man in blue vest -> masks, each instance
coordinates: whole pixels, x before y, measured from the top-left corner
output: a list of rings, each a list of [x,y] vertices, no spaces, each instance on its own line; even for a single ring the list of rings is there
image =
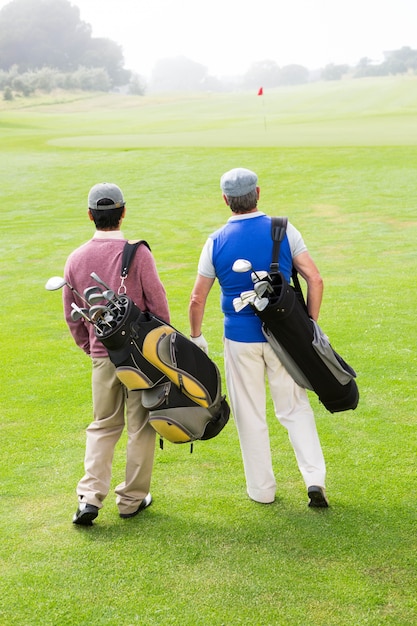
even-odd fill
[[[192,341],[207,352],[209,347],[201,331],[206,301],[216,277],[221,287],[221,304],[224,317],[224,353],[227,390],[239,437],[246,479],[247,493],[252,500],[262,503],[274,502],[276,491],[266,414],[266,399],[265,376],[267,376],[277,419],[287,430],[307,490],[309,507],[328,508],[328,502],[325,491],[325,463],[312,410],[305,390],[292,379],[263,335],[260,320],[249,306],[236,312],[232,302],[244,291],[254,289],[250,273],[238,273],[231,270],[236,259],[248,259],[256,272],[269,269],[272,257],[271,218],[257,208],[260,192],[257,175],[246,168],[234,168],[221,177],[220,185],[225,203],[233,212],[227,223],[208,238],[200,255],[197,276],[190,299],[189,314]],[[305,245],[301,235],[292,224],[288,223],[287,233],[280,247],[279,268],[289,282],[293,264],[307,284],[307,305],[310,318],[317,320],[322,299],[323,282],[319,272]]]

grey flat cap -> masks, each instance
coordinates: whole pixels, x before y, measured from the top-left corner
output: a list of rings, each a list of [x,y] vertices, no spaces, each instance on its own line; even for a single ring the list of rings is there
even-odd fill
[[[125,203],[121,189],[115,184],[105,182],[94,185],[90,190],[88,197],[88,208],[93,209],[100,209],[104,210],[124,207]],[[112,202],[112,204],[104,204],[100,205],[97,203],[103,200],[107,200]]]
[[[220,180],[220,186],[224,194],[229,197],[238,197],[243,196],[255,190],[257,185],[258,177],[253,171],[243,168],[235,168],[223,174]]]

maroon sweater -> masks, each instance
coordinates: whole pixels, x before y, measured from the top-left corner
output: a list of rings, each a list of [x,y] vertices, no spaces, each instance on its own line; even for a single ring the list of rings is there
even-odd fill
[[[126,241],[120,231],[112,231],[112,238],[103,238],[104,233],[100,230],[100,238],[94,238],[82,245],[71,253],[66,262],[64,273],[65,280],[81,294],[86,287],[99,284],[90,277],[90,273],[94,272],[117,293],[120,283],[121,264],[123,248]],[[142,311],[149,311],[166,322],[170,321],[169,310],[165,291],[158,274],[153,256],[145,245],[140,245],[137,250],[125,282],[126,293]],[[82,320],[72,321],[71,316],[71,303],[74,302],[81,307],[87,306],[72,290],[65,286],[63,292],[64,315],[72,335],[77,345],[92,357],[107,357],[108,353],[102,343],[95,337],[93,325]]]

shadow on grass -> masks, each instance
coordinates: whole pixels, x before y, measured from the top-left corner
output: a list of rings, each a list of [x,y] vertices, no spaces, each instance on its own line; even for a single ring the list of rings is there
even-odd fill
[[[220,551],[236,549],[244,552],[249,549],[267,550],[283,556],[297,556],[312,560],[341,559],[356,560],[360,563],[379,559],[385,554],[388,562],[407,562],[412,557],[413,551],[411,530],[416,522],[416,515],[412,508],[400,507],[391,502],[377,501],[334,502],[329,509],[309,509],[304,501],[280,498],[270,505],[259,504],[240,496],[224,499],[217,498],[201,502],[191,498],[179,498],[174,502],[171,498],[160,496],[149,509],[128,520],[121,520],[114,510],[104,508],[92,527],[85,528],[74,526],[77,533],[82,533],[88,542],[103,544],[119,541],[126,543],[133,541],[156,543],[160,541],[174,551],[195,551],[201,554],[203,548],[213,556]]]

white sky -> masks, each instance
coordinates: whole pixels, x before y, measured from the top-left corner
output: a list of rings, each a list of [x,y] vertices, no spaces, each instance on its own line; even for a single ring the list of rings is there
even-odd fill
[[[122,45],[127,68],[149,77],[157,59],[182,55],[206,66],[210,74],[220,76],[245,73],[253,62],[271,59],[281,66],[296,62],[311,69],[322,67],[328,63],[346,63],[354,65],[365,56],[377,61],[382,61],[384,51],[408,46],[417,50],[417,0],[208,0],[204,2],[200,0],[69,0],[80,8],[81,19],[91,24],[93,36],[109,38]],[[0,8],[11,1],[0,1]]]

